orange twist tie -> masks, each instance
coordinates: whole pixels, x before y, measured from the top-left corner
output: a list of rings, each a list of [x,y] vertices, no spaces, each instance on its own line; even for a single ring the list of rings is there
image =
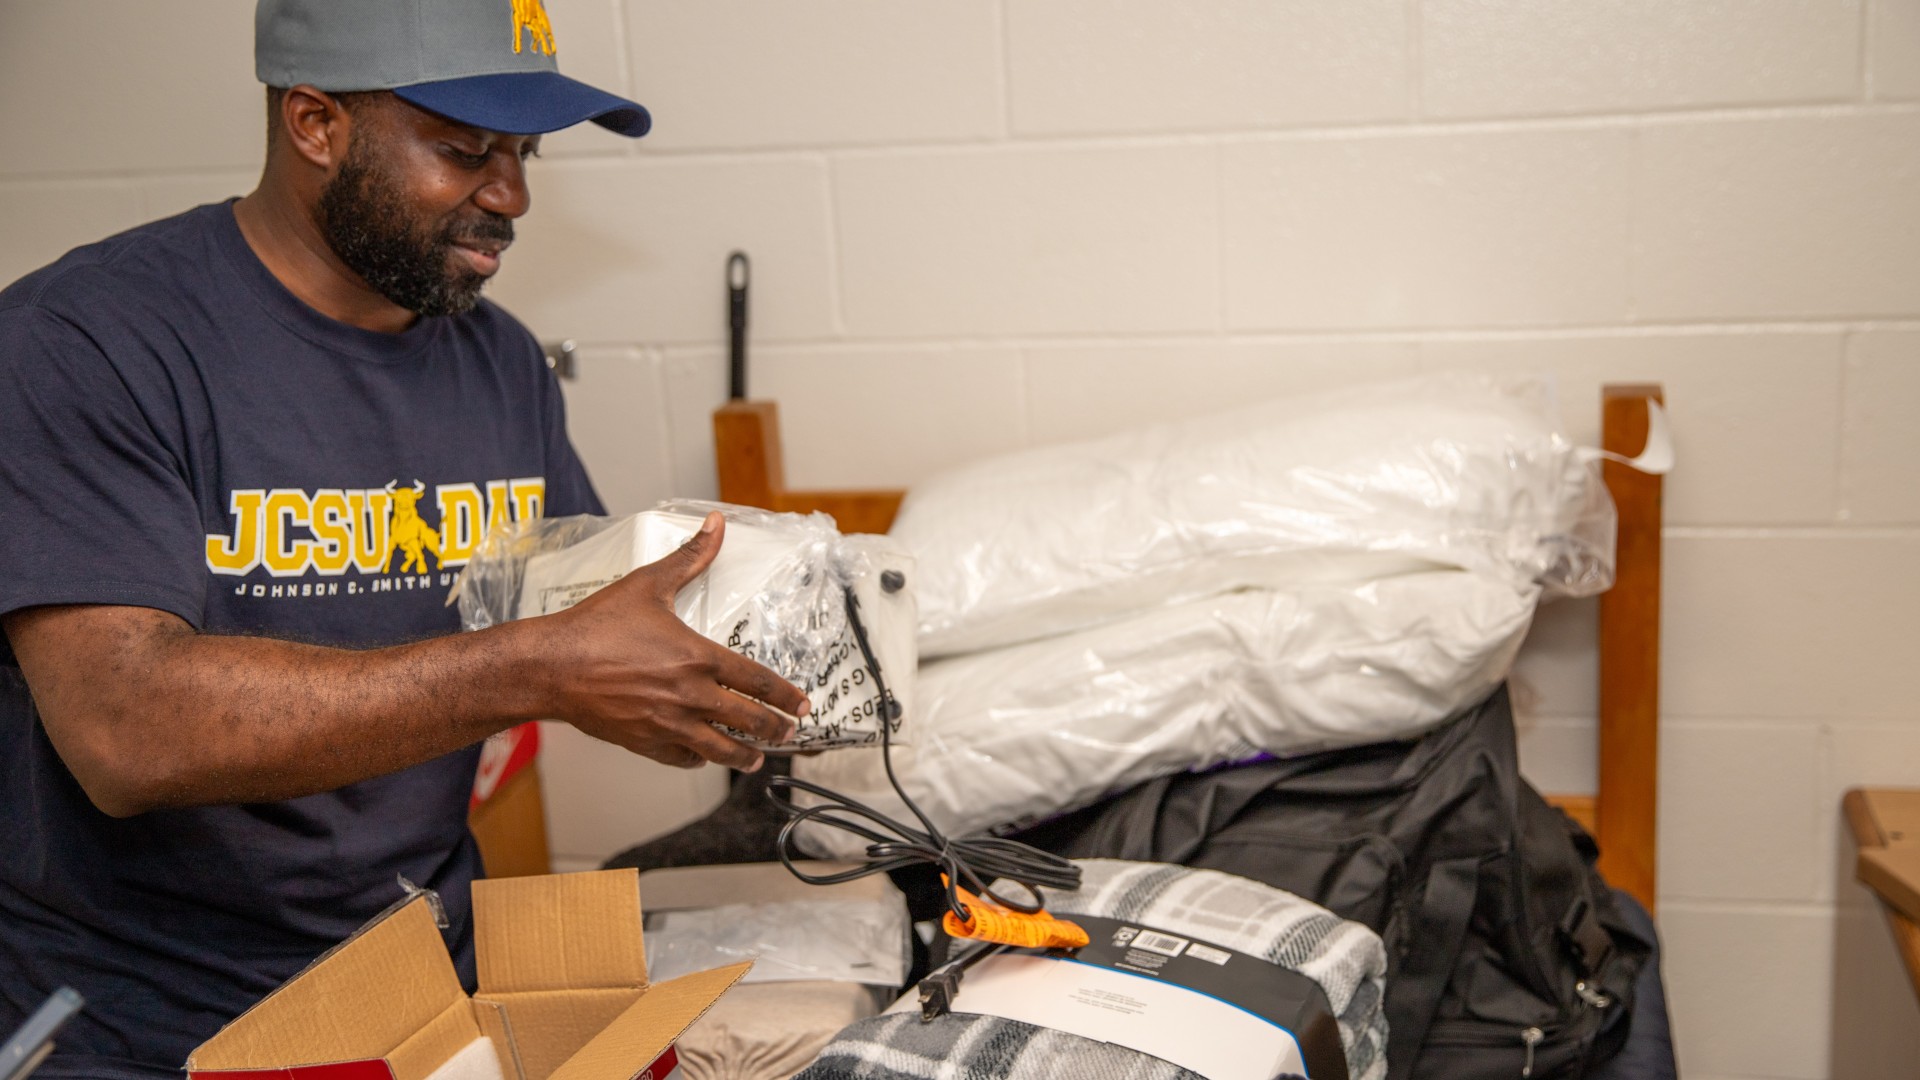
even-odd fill
[[[1044,911],[1030,914],[1016,911],[976,896],[960,888],[958,894],[971,915],[964,922],[951,909],[943,916],[943,926],[947,934],[956,938],[980,940],[1020,947],[1078,949],[1089,944],[1090,936],[1077,924],[1056,918]]]

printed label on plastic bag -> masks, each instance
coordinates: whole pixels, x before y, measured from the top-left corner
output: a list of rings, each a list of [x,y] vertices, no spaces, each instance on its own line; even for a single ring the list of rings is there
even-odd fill
[[[856,645],[845,611],[845,590],[851,587],[890,694],[900,707],[892,721],[895,738],[910,701],[917,662],[911,556],[881,537],[841,537],[827,515],[783,514],[684,500],[624,518],[582,516],[521,522],[490,534],[454,589],[465,627],[476,630],[512,618],[530,618],[562,612],[632,571],[669,555],[697,531],[706,512],[717,508],[728,516],[722,548],[710,568],[676,597],[675,613],[697,632],[772,669],[808,694],[812,707],[788,743],[771,746],[736,732],[729,733],[763,749],[787,751],[863,745],[879,741],[884,712],[876,684]]]

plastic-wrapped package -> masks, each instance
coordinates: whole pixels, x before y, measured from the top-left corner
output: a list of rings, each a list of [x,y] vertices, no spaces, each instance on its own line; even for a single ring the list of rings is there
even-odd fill
[[[1414,736],[1485,696],[1504,678],[1530,623],[1540,588],[1453,569],[1408,574],[1365,583],[1309,585],[1286,591],[1243,591],[1151,611],[1075,633],[928,663],[919,670],[911,747],[895,748],[895,768],[909,795],[948,832],[1002,831],[1081,806],[1156,776],[1246,759],[1262,752],[1284,755]],[[794,774],[900,817],[909,816],[885,778],[878,749],[864,748],[795,759]],[[834,828],[805,827],[799,837],[808,851],[827,857],[855,857],[863,842]]]
[[[919,484],[908,494],[891,534],[919,559],[920,655],[945,656],[1073,631],[1150,608],[1243,589],[1364,580],[1426,568],[1459,567],[1556,594],[1589,595],[1611,584],[1615,512],[1590,456],[1559,433],[1551,389],[1544,381],[1449,375],[1287,398],[1228,413],[1147,427],[1092,441],[1034,449],[971,464]]]
[[[1318,985],[1334,1024],[1302,1038],[1306,1069],[1317,1079],[1385,1080],[1388,1027],[1383,1001],[1389,956],[1378,934],[1296,895],[1223,872],[1157,863],[1076,859],[1084,875],[1077,891],[1048,891],[1048,909],[1065,918],[1123,920],[1140,944],[1158,930],[1168,970],[1179,953],[1246,972],[1223,948],[1296,972]],[[795,1080],[926,1080],[959,1076],[971,1080],[1046,1080],[1125,1077],[1129,1080],[1191,1080],[1198,1072],[1121,1044],[1004,1016],[969,1012],[962,1008],[923,1022],[916,998],[908,997],[879,1017],[861,1020],[839,1033]],[[1205,1010],[1167,1010],[1075,979],[1054,1000],[1072,996],[1122,1011],[1138,1031],[1172,1033],[1172,1047],[1190,1044],[1207,1023]],[[977,979],[990,980],[990,959],[970,970],[958,993],[963,1003]],[[1244,973],[1250,984],[1273,988],[1275,979]],[[1207,1075],[1255,1076],[1251,1068],[1224,1073],[1207,1068]],[[999,986],[1016,985],[1023,976],[1004,977]],[[1236,1054],[1229,1068],[1249,1061]],[[1336,1035],[1330,1045],[1314,1035]],[[1215,1043],[1233,1051],[1242,1043]]]
[[[838,1031],[884,1007],[897,993],[900,982],[882,986],[827,979],[825,965],[810,963],[823,977],[777,982],[754,982],[734,987],[676,1041],[685,1080],[785,1080],[803,1068]],[[669,916],[736,905],[805,901],[849,901],[847,913],[870,928],[894,927],[874,934],[870,959],[880,969],[909,948],[906,899],[884,874],[826,886],[807,885],[779,862],[668,867],[642,872],[639,885],[646,906],[645,935],[651,979],[661,982],[668,960],[661,951],[663,924]],[[797,867],[813,875],[854,869],[853,864],[802,862]],[[790,926],[772,925],[774,948],[784,954]],[[838,966],[858,979],[866,976],[857,957]],[[761,974],[775,967],[762,960],[752,970]],[[714,966],[693,960],[695,967]]]
[[[896,988],[905,984],[911,960],[910,925],[906,905],[895,895],[890,903],[866,899],[811,899],[732,904],[719,907],[665,912],[646,918],[645,939],[649,978],[657,982],[750,959],[756,964],[741,982],[837,981]]]
[[[895,740],[903,739],[900,723],[911,707],[916,657],[913,558],[884,536],[841,536],[829,516],[789,514],[682,499],[625,517],[580,516],[532,519],[491,530],[451,591],[466,630],[479,630],[510,619],[536,617],[564,610],[617,579],[672,552],[696,532],[708,511],[721,510],[728,520],[722,549],[707,571],[678,594],[674,610],[692,629],[771,668],[807,693],[813,706],[790,742],[772,747],[733,732],[766,750],[792,750],[861,745],[878,741],[883,715],[875,684],[854,639],[846,613],[844,589],[852,587],[875,657],[902,714],[892,720]]]

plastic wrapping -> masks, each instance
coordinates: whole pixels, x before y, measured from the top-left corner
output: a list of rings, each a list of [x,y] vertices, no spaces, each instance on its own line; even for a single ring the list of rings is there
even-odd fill
[[[1531,620],[1540,589],[1469,571],[1428,571],[1359,584],[1303,586],[1286,592],[1246,591],[1154,610],[1092,629],[925,664],[917,682],[913,746],[895,749],[895,767],[910,796],[944,829],[954,833],[1000,831],[1072,809],[1156,776],[1241,760],[1263,753],[1283,755],[1409,737],[1484,697],[1504,678]],[[794,774],[899,817],[908,816],[884,777],[878,749],[857,749],[794,760]],[[840,830],[813,827],[799,834],[808,851],[827,857],[855,857],[864,843]]]
[[[890,903],[865,899],[803,900],[737,904],[713,908],[671,911],[647,917],[645,935],[649,980],[653,983],[750,959],[756,962],[742,982],[839,981],[898,988],[905,984],[911,959],[910,926],[906,904],[895,896]]]
[[[674,610],[694,630],[771,668],[807,693],[813,705],[790,742],[773,747],[732,731],[763,750],[791,750],[860,745],[877,741],[883,720],[876,687],[854,640],[846,614],[844,588],[851,586],[888,688],[902,708],[893,737],[902,739],[901,721],[911,708],[915,667],[913,559],[884,536],[841,536],[829,516],[789,514],[681,499],[639,514],[620,517],[579,516],[535,519],[491,529],[463,572],[451,594],[467,630],[563,611],[623,575],[671,553],[696,532],[708,511],[722,510],[728,523],[721,551],[707,571],[678,594]]]
[[[1092,441],[1030,450],[962,467],[913,488],[891,533],[919,559],[920,654],[927,657],[957,654],[1078,630],[1143,610],[1237,590],[1365,580],[1421,569],[1460,568],[1553,594],[1586,595],[1603,591],[1612,579],[1614,512],[1594,461],[1558,432],[1551,390],[1545,382],[1462,375],[1362,386],[1280,400],[1224,414],[1148,427]]]

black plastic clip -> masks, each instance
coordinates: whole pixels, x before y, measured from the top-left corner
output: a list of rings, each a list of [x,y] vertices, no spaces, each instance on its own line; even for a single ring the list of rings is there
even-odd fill
[[[1558,927],[1558,934],[1584,976],[1590,978],[1603,969],[1613,950],[1612,938],[1600,921],[1590,901],[1584,896],[1576,898]]]

